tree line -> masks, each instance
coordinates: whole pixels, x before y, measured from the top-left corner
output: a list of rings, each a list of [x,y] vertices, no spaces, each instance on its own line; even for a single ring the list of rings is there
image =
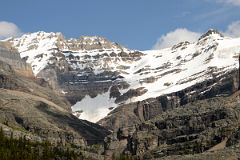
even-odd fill
[[[3,130],[1,127],[0,132],[0,159],[3,160],[76,160],[83,159],[83,157],[81,154],[81,152],[77,153],[72,150],[62,148],[53,146],[48,142],[41,142],[43,143],[35,142],[31,142],[23,138],[15,139],[13,139],[13,135],[9,138],[4,135]]]

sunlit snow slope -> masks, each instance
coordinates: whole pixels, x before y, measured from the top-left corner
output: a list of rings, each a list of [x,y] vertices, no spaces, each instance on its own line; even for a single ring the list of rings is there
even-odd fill
[[[9,40],[19,51],[23,59],[30,63],[36,76],[44,78],[50,81],[49,70],[53,71],[57,78],[51,81],[56,81],[62,94],[74,102],[72,109],[75,115],[87,120],[95,122],[107,115],[112,109],[120,104],[124,104],[143,100],[149,98],[178,91],[193,85],[226,73],[238,68],[238,56],[240,52],[240,38],[232,38],[224,37],[215,30],[209,30],[194,43],[182,42],[172,47],[161,50],[137,51],[127,49],[116,43],[113,43],[101,37],[83,37],[79,39],[71,39],[67,40],[59,33],[50,33],[40,32],[23,35],[22,37]]]

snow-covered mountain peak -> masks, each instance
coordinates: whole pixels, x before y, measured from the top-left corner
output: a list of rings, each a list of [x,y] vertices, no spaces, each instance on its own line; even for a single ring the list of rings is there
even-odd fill
[[[217,30],[213,29],[210,29],[200,37],[197,41],[198,42],[193,43],[187,42],[189,41],[184,41],[174,45],[170,48],[162,49],[162,51],[166,50],[171,50],[172,53],[181,53],[183,49],[184,50],[187,50],[187,48],[191,48],[191,46],[194,46],[196,50],[200,52],[205,51],[206,51],[210,48],[216,48],[219,43],[219,41],[227,39],[230,39],[226,37],[224,37],[224,35]]]
[[[105,38],[96,36],[83,36],[78,39],[73,38],[69,39],[64,38],[63,34],[58,32],[57,33],[40,31],[38,32],[25,34],[18,38],[14,38],[6,40],[12,43],[15,48],[19,51],[22,58],[32,65],[33,71],[35,75],[36,75],[49,64],[54,65],[52,64],[58,63],[60,59],[63,60],[62,57],[66,57],[64,59],[68,61],[72,68],[76,69],[77,68],[84,68],[85,64],[76,64],[76,59],[72,57],[78,57],[78,58],[82,56],[86,58],[86,56],[96,56],[95,59],[99,56],[108,55],[109,58],[111,54],[118,54],[122,52],[127,53],[133,52],[132,51],[116,43],[110,41]],[[106,69],[108,66],[104,65]],[[123,56],[124,54],[118,55]]]
[[[100,44],[113,43],[111,42],[105,38],[104,37],[94,36],[81,36],[79,39],[79,41],[83,43],[89,44],[93,43],[91,44]]]
[[[116,43],[110,41],[103,37],[93,36],[82,36],[78,39],[71,39],[67,40],[67,43],[70,48],[70,49],[75,50],[87,50],[104,49],[123,49],[125,48]]]
[[[223,39],[224,37],[224,35],[217,30],[215,29],[210,29],[200,37],[198,41],[204,40],[207,39]]]
[[[51,32],[37,31],[39,32],[29,33],[25,34],[18,38],[14,38],[17,40],[29,40],[31,39],[40,41],[41,40],[48,39],[57,38],[64,39],[63,34],[59,32]]]
[[[16,38],[9,40],[18,50],[21,53],[31,50],[40,50],[38,49],[44,50],[48,50],[52,48],[55,48],[58,42],[60,41],[64,41],[64,37],[63,37],[62,33],[56,32],[58,33],[50,32],[38,31],[40,32],[29,33],[25,34],[18,38]]]
[[[217,49],[217,47],[221,42],[221,41],[229,39],[230,38],[224,37],[224,35],[218,31],[214,29],[211,29],[209,30],[204,34],[200,37],[196,43],[196,46],[200,52],[209,52],[207,51],[211,50],[213,51]]]
[[[73,38],[69,39],[65,38],[62,33],[58,32],[50,32],[38,31],[40,32],[29,33],[25,34],[18,38],[13,38],[6,40],[12,42],[14,46],[18,49],[20,53],[24,52],[28,50],[34,50],[32,49],[39,50],[49,50],[55,48],[57,48],[61,50],[69,50],[74,51],[104,49],[110,49],[127,50],[124,47],[116,43],[110,41],[105,38],[96,36],[82,36],[78,39]]]
[[[78,102],[72,109],[75,111],[84,110],[80,117],[90,120],[96,116],[96,121],[103,117],[110,111],[109,108],[115,107],[119,104],[140,101],[150,98],[179,91],[198,83],[213,79],[217,76],[221,76],[239,67],[237,55],[240,53],[240,38],[233,38],[223,37],[217,30],[208,30],[196,43],[182,42],[173,46],[173,47],[160,50],[142,51],[141,52],[127,49],[120,45],[112,42],[104,38],[95,36],[91,37],[85,36],[78,39],[65,39],[61,33],[50,33],[40,32],[24,35],[22,37],[9,40],[18,50],[23,58],[32,65],[34,75],[44,78],[50,82],[56,83],[60,88],[61,93],[70,98],[74,103]],[[92,115],[93,111],[97,114]],[[98,105],[95,101],[99,101]]]

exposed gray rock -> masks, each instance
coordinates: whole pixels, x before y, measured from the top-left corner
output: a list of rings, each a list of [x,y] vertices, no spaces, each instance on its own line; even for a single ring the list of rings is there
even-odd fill
[[[33,73],[32,70],[31,65],[27,64],[24,60],[21,59],[19,54],[15,48],[13,48],[9,42],[0,42],[0,61],[7,63],[13,68],[16,73],[22,76],[31,77],[33,77]]]
[[[141,102],[136,102],[129,104],[123,105],[114,110],[105,118],[99,121],[98,123],[112,130],[118,130],[119,126],[125,127],[132,126],[136,124],[153,118],[159,114],[168,110],[173,110],[171,109],[177,108],[194,101],[206,99],[214,97],[223,96],[228,96],[232,94],[238,90],[239,86],[239,73],[238,69],[233,71],[224,73],[221,76],[213,75],[214,78],[207,81],[202,82],[180,91],[165,95],[154,98],[147,99]],[[121,120],[123,117],[124,114],[124,121]]]
[[[124,154],[129,154],[140,159],[150,159],[175,155],[181,155],[201,153],[206,151],[218,144],[222,143],[223,141],[227,140],[227,144],[226,147],[232,148],[232,146],[238,143],[239,139],[240,109],[240,92],[238,92],[229,97],[220,97],[206,100],[196,101],[183,106],[183,107],[172,109],[174,110],[164,112],[149,120],[134,127],[124,127],[119,129],[105,140],[106,144],[105,143],[106,154],[109,156]],[[127,141],[127,145],[121,142]]]
[[[110,132],[100,126],[83,120],[80,120],[71,114],[70,106],[69,102],[51,89],[44,79],[39,79],[23,75],[23,71],[20,76],[17,71],[26,70],[20,66],[16,72],[16,66],[12,66],[12,61],[16,61],[20,60],[24,67],[28,65],[25,62],[21,60],[17,52],[11,53],[5,46],[3,54],[0,49],[0,55],[7,55],[9,60],[4,62],[0,60],[0,126],[3,127],[4,133],[9,136],[9,135],[13,134],[14,138],[27,137],[33,141],[48,141],[56,145],[60,144],[65,145],[86,146],[86,144],[90,144],[103,143],[104,137]],[[11,54],[14,56],[9,56]]]

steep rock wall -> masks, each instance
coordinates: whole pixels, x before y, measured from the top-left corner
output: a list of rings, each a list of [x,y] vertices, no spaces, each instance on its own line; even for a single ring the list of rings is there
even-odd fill
[[[98,122],[100,124],[112,130],[117,130],[122,127],[129,127],[133,126],[137,123],[143,122],[153,118],[158,115],[166,111],[171,110],[177,108],[194,101],[212,98],[213,97],[228,96],[238,91],[239,85],[239,70],[237,69],[230,72],[225,73],[220,76],[216,75],[212,79],[199,83],[187,88],[180,91],[165,95],[154,98],[147,99],[143,101],[123,105],[119,107],[113,111],[109,113],[109,115]]]
[[[0,42],[0,61],[7,63],[12,66],[12,67],[16,73],[22,76],[29,77],[34,77],[33,74],[31,66],[25,62],[25,61],[20,58],[20,54],[17,51],[17,50],[13,48],[10,44],[11,43],[5,42]]]

